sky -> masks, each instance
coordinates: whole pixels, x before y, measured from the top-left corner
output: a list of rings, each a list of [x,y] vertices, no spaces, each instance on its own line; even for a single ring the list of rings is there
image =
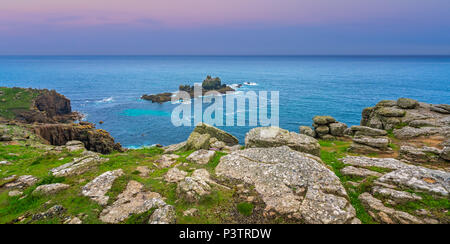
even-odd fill
[[[417,55],[425,54],[450,55],[450,0],[444,0],[125,0],[0,0],[0,55],[367,55],[382,55],[386,54]]]

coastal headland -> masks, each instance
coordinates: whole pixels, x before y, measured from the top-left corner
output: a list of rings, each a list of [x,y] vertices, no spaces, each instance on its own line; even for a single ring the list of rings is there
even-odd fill
[[[70,100],[55,91],[0,87],[0,223],[23,223],[28,224],[51,223],[59,224],[134,223],[162,224],[167,223],[231,223],[372,224],[450,224],[450,104],[431,104],[407,98],[381,101],[370,108],[362,108],[360,125],[349,126],[328,115],[319,115],[312,118],[312,126],[300,126],[298,131],[290,131],[275,127],[259,127],[251,129],[242,142],[229,133],[204,123],[198,124],[185,142],[181,139],[179,144],[132,149],[122,148],[108,132],[94,128],[96,124],[80,121],[80,114],[72,111]],[[202,85],[206,90],[231,91],[218,78],[207,77]],[[171,95],[155,95],[144,98],[154,102],[170,101]],[[192,86],[180,86],[179,90],[191,92]]]

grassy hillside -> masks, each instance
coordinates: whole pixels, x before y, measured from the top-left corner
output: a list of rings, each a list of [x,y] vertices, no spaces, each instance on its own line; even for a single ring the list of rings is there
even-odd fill
[[[19,88],[12,88],[0,87],[0,117],[8,119],[14,119],[17,113],[25,110],[29,110],[31,108],[33,99],[39,95],[39,92],[35,90]]]

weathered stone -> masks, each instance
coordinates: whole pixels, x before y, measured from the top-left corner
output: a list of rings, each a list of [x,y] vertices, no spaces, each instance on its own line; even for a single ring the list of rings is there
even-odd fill
[[[217,139],[212,141],[211,140],[216,138],[211,138],[210,141],[210,147],[213,148],[220,150],[224,149],[224,148],[228,147],[225,142],[219,141]]]
[[[387,135],[387,131],[364,126],[351,126],[350,128],[356,136],[385,136]]]
[[[404,109],[413,109],[419,106],[419,105],[418,101],[413,99],[407,98],[399,98],[397,101],[397,106]]]
[[[9,189],[24,189],[37,183],[38,181],[39,180],[35,177],[31,175],[24,175],[17,178],[17,179],[11,182],[4,185],[4,188]]]
[[[51,170],[51,172],[54,176],[59,177],[67,176],[80,175],[88,171],[102,163],[107,161],[110,159],[105,158],[101,158],[101,157],[95,154],[88,154],[90,155],[79,157],[81,158],[76,158],[71,162],[58,167]]]
[[[186,147],[186,143],[188,142],[185,141],[177,144],[170,145],[165,147],[163,147],[164,153],[170,154],[181,150]]]
[[[75,217],[70,219],[64,224],[82,224],[82,222],[78,217]]]
[[[174,183],[178,182],[182,180],[186,177],[187,173],[187,172],[177,169],[179,168],[174,167],[174,168],[169,169],[165,176],[165,181],[172,183]]]
[[[414,120],[409,123],[409,126],[417,128],[426,127],[433,127],[437,125],[435,120]]]
[[[52,218],[61,214],[65,212],[67,210],[63,208],[63,207],[59,205],[56,205],[52,207],[45,212],[36,214],[32,216],[32,220],[37,221],[37,220],[48,219]]]
[[[300,134],[306,135],[312,137],[316,137],[316,133],[315,132],[311,127],[307,126],[300,126],[299,129]]]
[[[438,195],[447,196],[449,195],[450,185],[450,172],[443,171],[430,169],[422,167],[409,165],[409,167],[404,167],[386,174],[379,178],[378,180],[385,183],[392,184],[399,186],[399,187],[412,189]]]
[[[100,215],[100,220],[106,223],[119,223],[125,220],[133,214],[140,214],[148,211],[153,208],[161,208],[167,205],[161,198],[160,194],[153,192],[149,192],[144,190],[144,186],[140,183],[135,181],[130,181],[127,186],[125,190],[119,195],[117,201],[103,210]]]
[[[340,160],[345,164],[351,165],[355,166],[368,168],[371,167],[375,167],[394,170],[413,166],[404,163],[398,160],[391,158],[374,158],[355,156],[348,156]]]
[[[445,160],[450,161],[450,148],[448,145],[447,147],[443,147],[445,148],[441,151],[440,156],[441,158]]]
[[[419,148],[408,146],[401,146],[400,151],[400,156],[401,158],[411,162],[420,163],[430,163],[439,161],[439,155],[442,151],[436,148],[427,147]]]
[[[198,209],[194,208],[190,208],[192,209],[189,209],[183,212],[183,216],[194,216],[198,211]]]
[[[323,135],[319,137],[323,140],[330,140],[328,141],[336,140],[336,137],[335,137],[330,134],[325,134],[327,135]]]
[[[209,173],[205,170],[204,171],[196,170],[191,177],[186,177],[178,183],[177,189],[177,193],[188,202],[195,202],[201,199],[201,197],[210,194],[211,188],[208,182],[210,181],[209,177]]]
[[[336,122],[336,121],[333,117],[329,116],[316,116],[313,118],[313,122],[316,124],[321,125],[325,125]]]
[[[345,123],[337,122],[338,123],[333,123],[329,124],[330,130],[330,134],[334,136],[338,136],[339,137],[344,136],[344,131],[348,128],[346,124]]]
[[[215,153],[215,151],[201,149],[192,153],[186,158],[187,160],[201,165],[208,164],[210,160],[214,157]]]
[[[159,168],[168,168],[170,167],[178,161],[175,160],[179,158],[179,156],[175,154],[167,154],[163,155],[155,162],[159,164]]]
[[[427,127],[415,128],[408,126],[407,126],[400,129],[395,129],[394,132],[395,137],[399,139],[408,139],[415,138],[421,136],[427,136],[439,134],[444,135],[450,133],[450,128],[436,127]]]
[[[220,162],[216,169],[216,175],[242,181],[248,184],[253,185],[266,205],[266,211],[274,211],[280,214],[291,215],[308,223],[351,223],[355,217],[355,211],[347,199],[346,191],[335,174],[328,169],[317,157],[295,151],[286,146],[274,148],[252,148],[234,152],[221,158]]]
[[[210,136],[210,138],[216,138],[216,139],[225,143],[229,146],[232,146],[238,144],[238,139],[230,134],[213,126],[209,125],[205,123],[200,123],[195,127],[194,132],[201,134],[206,134]],[[202,148],[205,149],[209,149],[207,148]]]
[[[330,131],[328,126],[320,126],[316,128],[315,131],[319,137],[325,135],[329,133],[329,131]]]
[[[388,224],[393,224],[397,223],[402,224],[419,224],[424,223],[420,219],[407,213],[390,208],[384,206],[382,202],[374,197],[368,193],[364,193],[359,196],[359,199],[364,206],[369,209],[375,219],[383,223]]]
[[[70,186],[66,184],[58,183],[53,183],[55,184],[42,185],[38,186],[33,192],[32,194],[35,195],[52,195],[64,190],[68,189]]]
[[[8,191],[8,196],[11,197],[22,196],[23,194],[23,192],[17,190],[13,190],[9,192]]]
[[[139,166],[135,169],[139,172],[139,176],[142,177],[148,177],[151,171],[147,166]]]
[[[450,105],[445,104],[441,104],[439,105],[432,105],[430,108],[430,110],[438,113],[445,114],[450,114]]]
[[[376,107],[393,107],[397,105],[397,101],[393,100],[383,100],[379,102],[376,105]]]
[[[377,172],[361,168],[357,168],[352,166],[347,166],[341,170],[341,172],[343,175],[361,177],[365,177],[370,176],[381,177],[382,175],[382,174]]]
[[[116,179],[124,174],[123,169],[117,169],[119,170],[109,171],[104,173],[97,177],[92,181],[85,185],[82,189],[82,195],[86,196],[93,200],[101,205],[106,205],[110,197],[105,195],[111,188],[113,184]]]
[[[85,150],[85,146],[84,146],[83,142],[79,141],[68,141],[65,146],[66,149],[70,152],[78,151],[81,150]]]
[[[405,116],[406,112],[404,110],[391,107],[384,107],[377,109],[375,112],[381,116],[386,117],[401,117]]]
[[[388,148],[389,143],[389,139],[386,137],[375,137],[361,136],[357,136],[353,138],[353,142],[380,149],[385,150]]]
[[[290,132],[286,130],[275,127],[259,127],[251,130],[246,134],[245,143],[247,148],[263,148],[283,146],[287,146],[294,150],[307,153],[318,156],[320,155],[320,146],[317,140],[311,137],[305,135],[301,135],[294,132]]]
[[[393,189],[376,186],[372,189],[373,194],[377,194],[390,199],[394,201],[399,204],[406,203],[406,202],[422,200],[422,198],[418,195],[402,191],[398,191]]]
[[[165,206],[155,210],[151,216],[149,220],[149,224],[175,224],[176,218],[175,208],[173,206],[169,205],[165,205]]]
[[[194,131],[194,132],[191,133],[186,143],[186,150],[193,150],[206,149],[206,150],[210,148],[209,140],[211,138],[209,134],[201,134]]]

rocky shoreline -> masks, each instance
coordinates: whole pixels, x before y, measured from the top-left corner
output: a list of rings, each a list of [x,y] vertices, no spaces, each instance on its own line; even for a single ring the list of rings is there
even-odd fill
[[[233,92],[236,90],[229,86],[221,83],[221,79],[219,77],[213,78],[211,76],[207,76],[205,80],[202,83],[202,96],[211,91],[215,91],[221,94],[225,94],[228,92]],[[172,97],[174,93],[167,92],[163,93],[150,95],[144,94],[141,99],[150,101],[153,103],[158,103],[160,104],[171,101]],[[179,85],[179,91],[187,92],[191,98],[195,98],[194,90],[194,86],[186,85]]]
[[[22,117],[23,111],[7,118],[0,124],[0,223],[65,223],[69,224],[110,223],[147,223],[151,224],[194,223],[291,223],[314,224],[450,224],[450,133],[449,105],[433,105],[403,98],[393,101],[382,101],[375,106],[363,110],[361,124],[349,127],[330,116],[315,116],[312,127],[301,126],[298,133],[275,127],[258,127],[247,132],[244,146],[231,134],[207,124],[199,123],[186,141],[173,145],[124,151],[107,132],[95,129],[95,125],[88,123],[57,122],[60,117],[72,114],[69,102],[55,92],[43,92],[45,99],[36,99],[40,91],[36,91],[28,109],[41,116]],[[11,207],[19,201],[23,207],[19,212]],[[0,112],[9,109],[0,102]],[[10,92],[3,88],[0,98]],[[31,123],[28,118],[40,118]],[[6,111],[3,115],[12,115]],[[214,87],[221,83],[216,81]]]

